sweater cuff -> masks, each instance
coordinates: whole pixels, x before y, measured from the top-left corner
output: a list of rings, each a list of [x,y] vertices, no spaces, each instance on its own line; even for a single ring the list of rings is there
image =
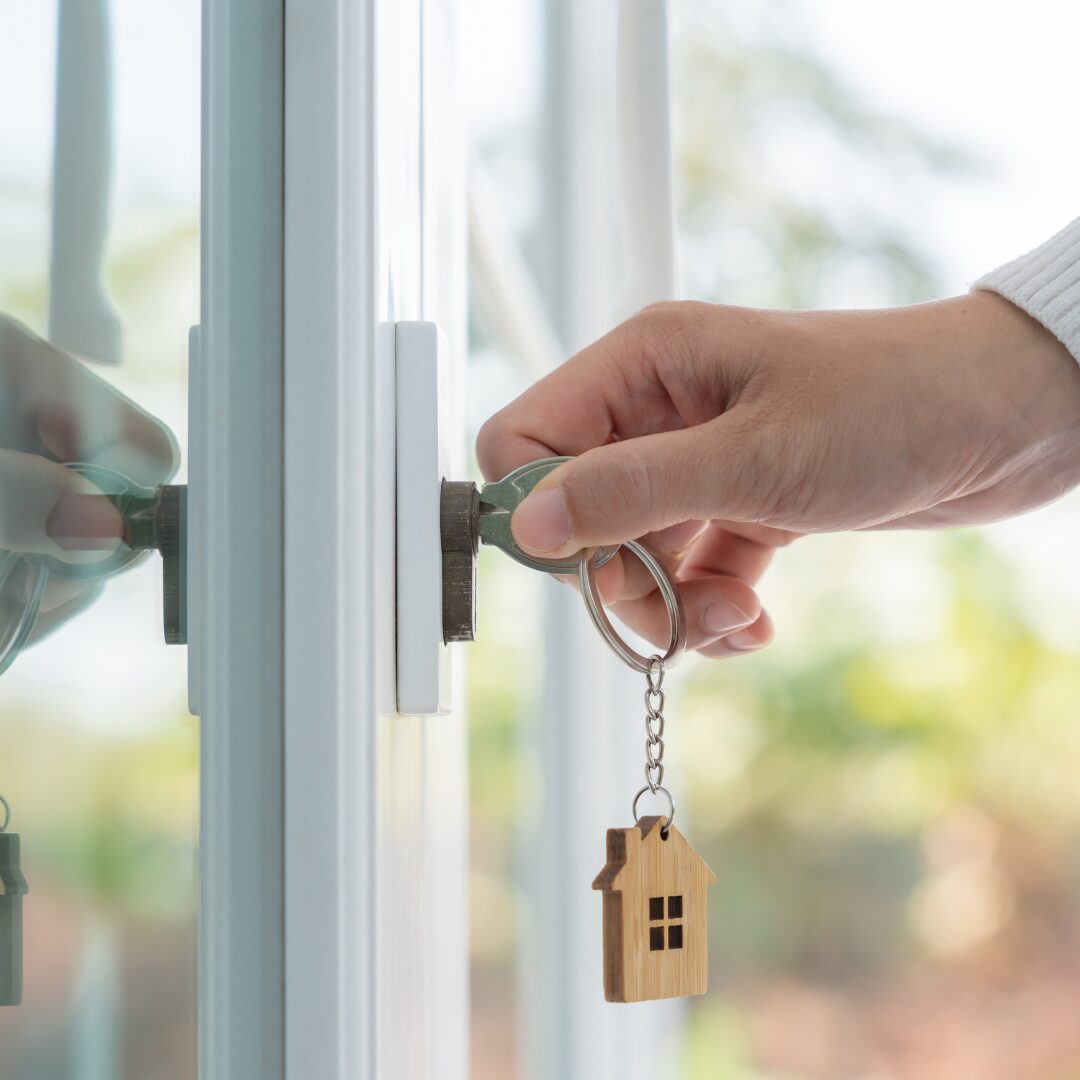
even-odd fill
[[[992,291],[1006,298],[1039,322],[1064,344],[1076,359],[1080,362],[1080,217],[1056,235],[1034,250],[1007,263],[976,281],[972,288]]]

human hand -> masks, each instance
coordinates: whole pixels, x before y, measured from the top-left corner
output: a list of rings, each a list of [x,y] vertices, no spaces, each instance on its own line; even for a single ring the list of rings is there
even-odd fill
[[[516,512],[512,524],[516,541],[531,553],[551,557],[643,536],[677,578],[688,618],[688,647],[716,657],[759,647],[772,639],[772,625],[752,589],[778,547],[805,533],[878,528],[937,528],[983,523],[1014,515],[1048,502],[1080,482],[1080,369],[1064,347],[1043,327],[997,294],[978,292],[938,303],[876,311],[834,312],[761,311],[692,303],[650,306],[581,352],[489,420],[478,437],[477,454],[486,477],[500,476],[526,461],[553,454],[577,456],[547,476]],[[657,644],[667,640],[667,615],[651,581],[634,560],[614,560],[601,571],[601,591],[624,621]]]
[[[87,480],[61,463],[78,461],[108,466],[151,488],[170,479],[178,464],[178,448],[168,428],[73,358],[44,341],[16,321],[0,316],[0,550],[50,556],[68,562],[89,562],[104,559],[121,544],[123,521],[113,505]],[[102,588],[96,580],[52,580],[45,593],[33,636],[36,640],[93,601]],[[22,602],[19,596],[0,596],[0,608]]]

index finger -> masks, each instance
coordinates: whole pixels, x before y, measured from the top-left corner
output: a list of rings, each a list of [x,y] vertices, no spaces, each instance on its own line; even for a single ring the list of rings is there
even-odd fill
[[[60,462],[89,461],[114,467],[144,485],[153,486],[169,479],[176,470],[179,458],[176,440],[169,428],[75,359],[40,338],[15,321],[0,316],[0,378],[14,392],[0,396],[0,447],[46,456]]]
[[[487,421],[477,437],[477,459],[486,478],[495,479],[538,457],[557,455],[576,456],[609,442],[678,429],[706,421],[723,409],[722,388],[703,357],[698,330],[704,304],[665,304],[644,310],[571,358]]]

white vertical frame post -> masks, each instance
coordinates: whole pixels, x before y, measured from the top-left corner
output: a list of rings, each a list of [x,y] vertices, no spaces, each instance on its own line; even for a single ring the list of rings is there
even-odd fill
[[[450,649],[444,640],[443,595],[443,557],[441,531],[442,483],[451,477],[447,448],[450,435],[447,385],[448,343],[434,321],[404,321],[397,323],[395,343],[396,399],[396,476],[397,502],[396,563],[408,571],[396,575],[397,711],[404,715],[443,715],[451,709]]]
[[[203,322],[191,341],[190,698],[203,719],[200,968],[200,1075],[208,1080],[463,1079],[467,1070],[464,724],[460,716],[395,716],[395,321],[434,318],[448,335],[453,361],[461,357],[464,208],[455,136],[450,11],[442,6],[427,19],[420,0],[204,0]]]
[[[348,1080],[365,1077],[455,1080],[465,1077],[467,1028],[465,888],[464,727],[460,716],[400,717],[395,714],[394,508],[395,486],[395,322],[437,318],[456,348],[460,281],[446,221],[453,168],[431,150],[437,122],[424,105],[453,108],[443,82],[449,71],[426,39],[446,28],[425,20],[421,0],[285,0],[285,654],[285,1048],[288,1077]]]
[[[284,1076],[283,837],[283,727],[282,292],[283,16],[281,0],[203,1],[203,238],[201,331],[192,335],[189,558],[190,694],[192,710],[201,716],[201,802],[199,980],[200,1075],[208,1080],[277,1080]]]

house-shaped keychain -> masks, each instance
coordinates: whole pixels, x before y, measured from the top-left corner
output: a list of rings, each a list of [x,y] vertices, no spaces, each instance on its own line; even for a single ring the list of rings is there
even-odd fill
[[[632,828],[607,830],[607,864],[592,884],[594,889],[603,891],[604,988],[607,1001],[631,1002],[700,994],[707,992],[708,962],[707,929],[707,888],[717,880],[710,868],[674,826],[662,835],[663,817],[644,817]]]

